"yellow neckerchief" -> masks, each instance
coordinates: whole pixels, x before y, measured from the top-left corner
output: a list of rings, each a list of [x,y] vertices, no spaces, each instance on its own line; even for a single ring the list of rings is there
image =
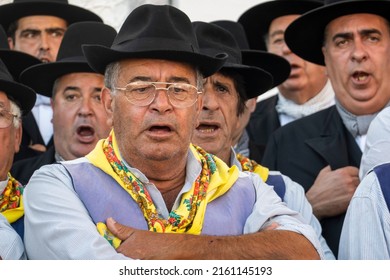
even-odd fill
[[[190,190],[182,195],[179,207],[171,212],[168,219],[164,219],[159,216],[156,208],[146,188],[144,188],[143,184],[126,166],[120,157],[114,132],[112,131],[107,139],[100,140],[93,151],[86,156],[91,163],[105,172],[118,182],[140,206],[146,220],[151,231],[162,232],[200,234],[202,229],[207,203],[217,198],[227,192],[237,179],[239,171],[236,166],[230,168],[221,160],[205,152],[200,148],[190,144],[190,149],[194,156],[202,164],[202,171]],[[97,223],[98,232],[105,237],[115,248],[120,245],[120,240],[111,235],[104,223]]]
[[[5,216],[9,223],[12,223],[16,221],[24,215],[23,198],[23,187],[17,180],[12,177],[10,173],[7,174],[9,179],[7,185],[4,190],[0,196],[0,212]]]
[[[255,173],[259,175],[265,183],[267,181],[269,173],[269,169],[257,163],[257,162],[246,157],[241,154],[237,154],[236,157],[237,159],[240,163],[243,171],[247,171]]]

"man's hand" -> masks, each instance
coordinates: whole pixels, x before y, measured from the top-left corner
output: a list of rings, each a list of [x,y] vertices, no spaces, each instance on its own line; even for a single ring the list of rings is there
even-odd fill
[[[44,145],[40,144],[31,144],[33,145],[29,145],[29,149],[30,148],[36,151],[40,152],[44,152],[46,151],[46,147]]]
[[[169,254],[174,251],[176,246],[180,246],[180,241],[183,234],[165,233],[157,233],[144,230],[140,230],[125,226],[117,222],[113,218],[108,218],[106,224],[111,233],[123,241],[117,249],[117,252],[132,258],[137,259],[170,259]]]
[[[358,176],[359,170],[358,168],[351,166],[340,168],[332,171],[329,165],[321,170],[316,179],[313,185],[305,195],[312,206],[314,215],[320,220],[324,218],[338,215],[344,213],[347,209],[350,201],[360,181]]]
[[[272,224],[265,230],[251,234],[245,234],[237,236],[216,236],[150,232],[152,231],[139,230],[129,227],[123,226],[110,218],[105,222],[110,232],[123,241],[117,249],[118,252],[131,258],[138,259],[156,259],[161,260],[184,259],[188,260],[193,259],[203,259],[208,260],[215,259],[219,260],[228,259],[262,259],[266,260],[277,259],[318,259],[319,256],[312,244],[303,236],[294,232],[283,230],[271,230],[277,227],[277,224]]]

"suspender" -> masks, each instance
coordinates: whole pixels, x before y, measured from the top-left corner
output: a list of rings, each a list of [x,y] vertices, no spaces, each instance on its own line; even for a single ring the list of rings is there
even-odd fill
[[[390,163],[386,163],[375,167],[373,169],[376,174],[380,184],[382,191],[385,200],[389,210],[390,210]]]
[[[284,200],[284,199],[286,188],[284,181],[281,175],[269,175],[266,182],[268,185],[272,185],[274,188],[274,190],[278,195],[281,199],[283,202]]]

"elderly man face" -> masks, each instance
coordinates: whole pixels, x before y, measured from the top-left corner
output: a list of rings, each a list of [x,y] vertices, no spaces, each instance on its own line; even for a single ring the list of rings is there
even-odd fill
[[[57,79],[54,89],[54,93],[52,101],[53,115],[54,143],[56,151],[65,159],[68,160],[84,156],[94,148],[98,140],[107,136],[111,128],[107,115],[101,100],[101,91],[104,81],[103,75],[94,73],[72,73],[63,76]]]
[[[5,92],[0,91],[0,121],[1,125],[0,130],[0,181],[7,179],[7,174],[11,168],[13,161],[14,153],[18,152],[22,134],[22,130],[19,119],[15,120],[14,116],[15,112],[11,108],[11,103],[7,96]]]
[[[197,76],[194,67],[184,63],[154,59],[128,59],[120,62],[118,71],[115,76],[116,83],[111,90],[105,88],[102,95],[107,111],[112,115],[113,125],[121,155],[131,166],[138,166],[147,161],[148,163],[168,160],[177,158],[182,161],[187,152],[196,122],[201,103],[200,95],[187,106],[180,108],[172,104],[172,95],[176,92],[167,92],[168,83],[178,83],[196,86]],[[150,104],[141,103],[133,104],[130,100],[129,92],[123,89],[130,83],[139,83],[142,82],[157,82],[155,95],[154,99],[150,99]],[[138,94],[144,92],[147,88],[143,86],[133,92]],[[165,84],[157,84],[161,82]]]
[[[203,106],[198,120],[199,124],[196,128],[193,138],[193,143],[200,146],[208,152],[216,155],[226,162],[229,162],[230,155],[234,132],[238,127],[238,115],[237,108],[239,100],[239,96],[233,78],[225,76],[220,73],[217,73],[207,78],[204,87]]]
[[[10,48],[16,50],[21,51],[36,57],[43,62],[52,62],[56,60],[57,54],[64,34],[67,27],[67,22],[63,19],[53,16],[46,16],[41,15],[37,16],[29,16],[21,18],[17,22],[17,28],[15,31],[14,38],[9,40]]]
[[[327,27],[325,33],[325,43],[323,49],[324,56],[328,74],[337,97],[342,106],[355,115],[362,115],[375,113],[382,109],[390,100],[390,81],[388,78],[390,71],[390,30],[389,23],[382,17],[372,14],[355,14],[340,17],[330,22]]]
[[[316,95],[324,86],[327,81],[327,75],[326,77],[325,67],[311,63],[299,57],[290,50],[284,40],[284,33],[289,24],[299,17],[299,15],[288,15],[275,18],[269,27],[269,31],[267,39],[267,47],[269,52],[279,55],[288,60],[291,66],[291,72],[289,78],[280,85],[278,87],[282,94],[287,98],[292,100],[298,104],[303,104]]]

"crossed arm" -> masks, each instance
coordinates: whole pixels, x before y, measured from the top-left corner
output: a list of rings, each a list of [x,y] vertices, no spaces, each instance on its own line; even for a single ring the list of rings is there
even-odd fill
[[[302,235],[291,231],[283,230],[265,230],[254,233],[237,236],[215,236],[199,235],[164,233],[157,233],[149,231],[139,230],[122,225],[109,218],[107,221],[107,226],[112,233],[123,241],[116,251],[129,257],[137,259],[204,259],[208,260],[215,259],[221,260],[226,259],[264,259],[269,260],[274,259],[319,259],[319,255],[313,245]]]

